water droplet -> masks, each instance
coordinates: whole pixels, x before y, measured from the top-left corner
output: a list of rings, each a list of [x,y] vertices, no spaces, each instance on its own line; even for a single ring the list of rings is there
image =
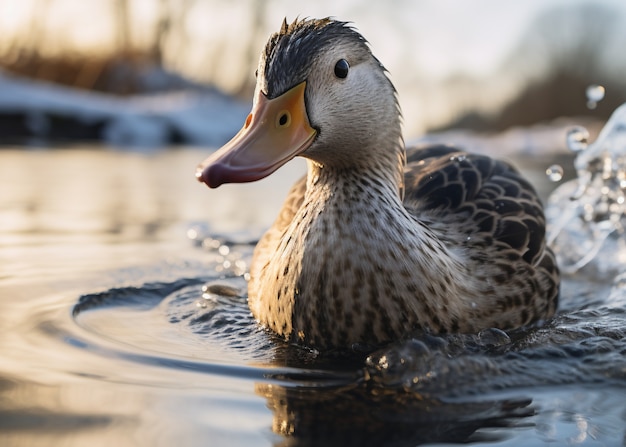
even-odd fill
[[[590,109],[596,109],[597,103],[603,99],[605,95],[605,88],[601,85],[592,84],[588,86],[586,90],[587,102],[587,107]]]
[[[558,165],[559,164],[556,164],[552,165],[546,169],[546,174],[551,182],[559,182],[563,177],[564,170],[563,170],[562,166]]]
[[[217,296],[211,293],[203,293],[201,296],[204,301],[203,301],[206,305],[206,302],[213,302],[213,303],[217,302]]]
[[[585,150],[588,146],[589,133],[587,129],[581,126],[575,126],[568,130],[566,136],[567,147],[573,152],[579,152]]]

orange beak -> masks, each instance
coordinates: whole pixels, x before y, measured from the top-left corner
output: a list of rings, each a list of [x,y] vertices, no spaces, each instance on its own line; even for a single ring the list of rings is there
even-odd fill
[[[277,98],[270,100],[260,91],[243,127],[234,138],[199,165],[196,171],[196,178],[213,189],[224,183],[238,183],[256,181],[269,175],[287,162],[305,151],[313,142],[317,133],[310,125],[306,111],[304,96],[306,81],[292,88]]]

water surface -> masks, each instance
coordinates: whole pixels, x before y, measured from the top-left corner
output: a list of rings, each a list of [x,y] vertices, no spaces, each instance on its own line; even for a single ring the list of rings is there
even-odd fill
[[[543,326],[505,333],[493,329],[474,336],[428,337],[402,342],[370,352],[364,346],[349,353],[321,353],[287,345],[256,326],[246,307],[246,274],[253,243],[274,218],[289,185],[304,171],[297,163],[266,180],[250,185],[229,185],[212,192],[193,180],[194,165],[205,157],[207,151],[174,149],[147,154],[113,151],[95,146],[70,149],[44,150],[4,149],[0,158],[0,445],[109,445],[218,446],[381,445],[405,446],[431,443],[520,446],[535,445],[624,445],[626,410],[626,296],[621,288],[580,278],[569,278],[564,284],[559,316]],[[543,173],[552,161],[536,159],[522,163],[545,196],[551,186]]]

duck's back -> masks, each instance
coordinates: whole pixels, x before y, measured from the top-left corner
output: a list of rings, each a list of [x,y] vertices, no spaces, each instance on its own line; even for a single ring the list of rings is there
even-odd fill
[[[499,294],[498,306],[501,310],[519,308],[519,321],[502,321],[502,327],[515,327],[542,318],[549,318],[556,309],[559,291],[559,273],[555,258],[545,241],[545,219],[541,202],[534,188],[516,169],[507,163],[483,155],[471,154],[450,146],[436,145],[408,149],[405,173],[405,185],[404,206],[418,219],[432,230],[448,245],[466,251],[469,262],[475,266],[477,277],[499,290],[511,292]]]

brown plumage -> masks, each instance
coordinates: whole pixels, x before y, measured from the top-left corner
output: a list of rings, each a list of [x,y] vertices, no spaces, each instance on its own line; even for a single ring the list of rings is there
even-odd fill
[[[511,165],[442,145],[405,149],[400,130],[400,112],[393,87],[379,61],[371,53],[365,40],[346,23],[326,19],[295,21],[271,37],[259,62],[255,107],[240,134],[201,165],[196,176],[213,187],[228,181],[250,181],[268,175],[296,155],[308,158],[308,174],[292,188],[277,219],[255,248],[249,286],[249,306],[260,323],[288,339],[318,348],[345,347],[355,343],[383,343],[423,331],[436,333],[473,332],[492,327],[511,329],[553,316],[557,303],[560,278],[552,252],[545,245],[545,221],[541,204],[531,185]],[[277,154],[275,148],[284,144],[286,149]],[[296,114],[305,109],[302,120]]]

